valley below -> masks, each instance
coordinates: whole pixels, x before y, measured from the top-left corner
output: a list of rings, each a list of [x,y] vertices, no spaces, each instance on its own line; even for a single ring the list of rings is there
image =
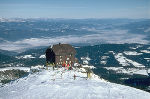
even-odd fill
[[[75,46],[77,52],[76,56],[81,64],[82,62],[81,57],[86,57],[87,55],[90,59],[89,63],[95,67],[95,69],[93,69],[93,72],[100,77],[111,82],[112,82],[129,86],[144,90],[150,92],[150,79],[149,75],[150,65],[150,45],[138,44],[100,44],[102,45],[88,46]],[[46,48],[41,48],[37,49],[31,49],[13,56],[9,56],[4,53],[6,51],[1,51],[0,58],[1,58],[1,62],[0,66],[1,66],[0,70],[1,82],[2,85],[6,83],[28,75],[30,73],[30,69],[38,67],[43,66],[46,64],[45,53]]]

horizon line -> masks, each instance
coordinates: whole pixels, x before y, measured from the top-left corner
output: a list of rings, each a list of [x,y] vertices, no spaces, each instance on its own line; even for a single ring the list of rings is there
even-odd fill
[[[34,17],[28,18],[16,17],[12,17],[8,18],[4,17],[0,17],[0,19],[134,19],[132,20],[136,19],[134,20],[139,19],[150,19],[150,18],[57,18],[43,17]]]

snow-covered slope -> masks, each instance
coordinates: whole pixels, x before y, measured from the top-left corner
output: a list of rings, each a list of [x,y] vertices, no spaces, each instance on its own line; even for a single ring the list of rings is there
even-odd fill
[[[18,56],[15,58],[19,59],[24,58],[24,59],[31,58],[36,58],[31,55],[23,55],[25,56],[20,56],[19,58]]]
[[[122,73],[126,74],[131,75],[137,74],[144,75],[148,76],[147,70],[143,68],[144,69],[140,68],[130,68],[126,69],[122,67],[104,67],[105,69],[110,70],[116,71],[116,73]]]
[[[150,93],[137,89],[126,86],[121,85],[108,82],[102,79],[95,75],[93,75],[91,79],[87,79],[85,73],[80,72],[80,70],[72,70],[68,71],[63,68],[56,70],[53,71],[52,69],[46,70],[41,70],[41,71],[34,74],[30,74],[30,75],[24,78],[22,78],[6,85],[0,88],[0,98],[5,99],[75,99],[73,98],[80,99],[147,99],[150,97]],[[76,79],[74,81],[74,75],[76,75]]]
[[[123,55],[122,53],[117,53],[119,54],[115,54],[115,57],[118,62],[123,66],[128,66],[132,65],[136,67],[145,67],[145,66],[132,60],[128,59],[124,56]]]

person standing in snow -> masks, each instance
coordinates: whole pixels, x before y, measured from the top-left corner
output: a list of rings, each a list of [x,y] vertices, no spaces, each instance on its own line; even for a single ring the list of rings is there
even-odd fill
[[[64,73],[61,73],[61,80],[62,78],[62,74]]]
[[[76,79],[76,75],[74,73],[74,81]]]

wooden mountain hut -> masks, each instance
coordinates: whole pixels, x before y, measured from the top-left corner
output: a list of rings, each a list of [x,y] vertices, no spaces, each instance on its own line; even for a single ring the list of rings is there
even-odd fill
[[[62,65],[63,66],[73,66],[74,64],[75,62],[76,64],[77,60],[75,57],[76,52],[74,48],[75,47],[70,46],[72,45],[66,44],[59,44],[61,43],[54,45],[50,47],[46,50],[46,59],[47,65],[58,66]]]

